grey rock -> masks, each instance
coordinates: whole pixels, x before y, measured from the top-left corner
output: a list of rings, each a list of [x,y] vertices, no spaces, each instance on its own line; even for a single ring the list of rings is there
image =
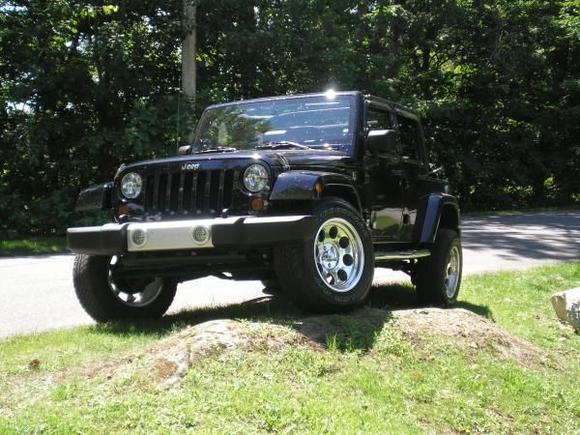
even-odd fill
[[[568,319],[573,326],[575,328],[576,332],[580,332],[580,301],[578,301],[572,304],[571,303],[570,309],[568,313]]]
[[[551,298],[552,305],[559,319],[565,322],[569,322],[574,327],[576,331],[580,331],[580,287],[554,294]]]

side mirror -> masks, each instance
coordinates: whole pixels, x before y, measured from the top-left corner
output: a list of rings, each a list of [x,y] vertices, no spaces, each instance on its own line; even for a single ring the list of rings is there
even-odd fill
[[[396,151],[398,134],[395,130],[389,129],[383,130],[370,130],[367,137],[367,146],[372,152],[377,153],[393,153]]]
[[[192,148],[192,146],[190,145],[183,145],[185,146],[180,146],[178,149],[178,155],[182,156],[191,154]]]

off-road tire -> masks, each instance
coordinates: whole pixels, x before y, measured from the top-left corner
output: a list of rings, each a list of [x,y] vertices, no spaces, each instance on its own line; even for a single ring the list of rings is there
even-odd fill
[[[170,281],[164,281],[162,290],[155,299],[145,306],[137,307],[127,305],[120,301],[112,292],[107,277],[111,257],[105,256],[95,256],[79,254],[75,256],[73,272],[73,281],[77,298],[84,309],[96,322],[104,322],[114,320],[139,319],[153,319],[160,318],[167,311],[173,300],[176,293],[177,284]]]
[[[322,313],[346,311],[362,304],[368,295],[372,283],[374,272],[374,252],[371,237],[364,221],[358,212],[347,202],[341,199],[335,198],[326,200],[313,209],[311,213],[315,222],[314,231],[305,241],[298,245],[281,247],[276,249],[274,257],[275,270],[284,293],[299,307],[305,311]],[[360,238],[364,259],[362,263],[362,274],[352,289],[342,292],[333,291],[321,278],[315,258],[314,242],[319,230],[325,222],[333,218],[343,219],[348,222],[354,229]]]
[[[441,228],[438,232],[435,243],[432,249],[429,257],[420,260],[415,267],[413,274],[413,281],[416,285],[417,296],[418,304],[422,306],[428,305],[443,306],[449,306],[456,302],[460,290],[462,267],[463,264],[461,242],[458,232],[450,229]],[[446,279],[452,253],[453,249],[458,253],[459,267],[455,290],[453,294],[449,294]]]

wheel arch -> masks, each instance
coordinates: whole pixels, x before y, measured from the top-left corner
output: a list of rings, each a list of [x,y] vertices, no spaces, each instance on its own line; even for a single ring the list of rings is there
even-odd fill
[[[94,211],[103,211],[112,209],[112,200],[113,182],[107,182],[84,189],[79,193],[75,207],[75,211],[79,212]]]
[[[362,209],[360,198],[355,189],[352,185],[341,184],[335,183],[331,183],[324,185],[324,189],[321,195],[321,199],[331,198],[333,197],[342,199],[352,205],[359,213]]]
[[[444,228],[454,230],[460,233],[459,222],[459,210],[454,204],[450,203],[443,203],[439,225],[439,228]]]
[[[419,243],[434,243],[439,228],[444,228],[456,231],[460,235],[460,214],[457,199],[453,196],[443,193],[434,193],[427,196],[420,207],[419,214],[417,221],[419,225],[416,226],[416,237]]]
[[[332,197],[336,197],[344,200],[352,205],[357,211],[361,212],[362,208],[361,201],[358,193],[350,178],[342,174],[327,172],[293,170],[280,174],[274,184],[270,197],[270,201],[274,202],[279,201],[316,201]]]

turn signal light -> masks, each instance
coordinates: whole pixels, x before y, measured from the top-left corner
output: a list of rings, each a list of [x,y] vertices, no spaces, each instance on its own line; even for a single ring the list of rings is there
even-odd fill
[[[264,200],[261,198],[259,197],[255,197],[250,200],[250,206],[253,211],[262,211],[264,208]]]
[[[117,215],[120,216],[127,215],[129,212],[129,206],[127,203],[123,203],[118,206],[118,211]]]

